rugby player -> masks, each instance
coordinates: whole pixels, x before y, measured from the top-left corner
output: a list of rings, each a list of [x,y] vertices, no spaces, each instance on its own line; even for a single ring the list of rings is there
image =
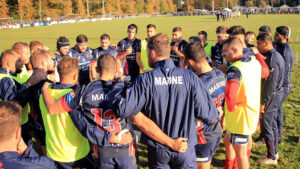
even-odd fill
[[[208,126],[206,128],[211,128],[219,123],[218,112],[204,85],[198,77],[192,72],[188,70],[176,67],[174,63],[170,58],[170,45],[168,36],[164,34],[160,33],[148,39],[147,50],[149,65],[154,68],[152,71],[142,74],[127,88],[122,88],[109,94],[113,111],[120,117],[127,117],[136,116],[142,109],[143,113],[154,121],[169,137],[174,138],[183,137],[188,138],[188,149],[183,153],[174,152],[164,145],[148,137],[144,133],[140,141],[148,145],[148,160],[149,168],[196,168],[197,165],[194,147],[197,143],[195,119],[199,119]],[[219,134],[211,138],[213,140],[219,137]],[[204,133],[205,136],[209,135],[211,133]]]
[[[100,37],[100,45],[98,48],[94,49],[92,56],[92,60],[90,62],[90,77],[91,81],[93,81],[97,79],[99,79],[99,77],[97,77],[97,70],[96,72],[97,61],[99,57],[105,54],[109,54],[115,57],[116,58],[118,57],[118,53],[115,47],[111,46],[110,40],[110,36],[107,34],[102,34]],[[117,70],[121,73],[119,74],[123,74],[123,71],[122,66],[119,60],[118,61],[119,69]]]
[[[156,34],[156,26],[152,24],[148,24],[146,28],[147,28],[147,38],[143,39],[141,42],[141,56],[139,59],[138,57],[136,58],[141,60],[140,61],[143,67],[143,69],[140,69],[140,73],[143,73],[151,70],[153,69],[149,66],[148,62],[147,53],[147,43],[148,39]]]
[[[210,59],[212,55],[212,47],[214,46],[209,43],[207,43],[207,32],[205,31],[200,31],[198,34],[198,36],[201,40],[202,41],[202,45],[204,48],[206,54]]]
[[[283,92],[283,88],[282,88],[284,80],[285,62],[281,55],[274,49],[272,41],[272,37],[268,34],[264,33],[265,34],[260,34],[257,38],[257,47],[260,53],[262,53],[266,58],[266,62],[271,71],[270,72],[270,76],[266,79],[262,81],[262,85],[261,87],[262,91],[261,96],[261,112],[263,112],[263,134],[267,148],[267,157],[261,158],[256,162],[269,165],[277,165],[277,161],[279,156],[278,154],[278,114],[280,110],[280,105],[282,101]]]
[[[227,30],[228,28],[224,26],[220,26],[216,28],[217,39],[218,41],[212,49],[212,56],[211,58],[213,66],[219,69],[223,72],[225,72],[226,65],[223,58],[222,53],[223,44],[228,38]]]
[[[261,67],[260,63],[254,57],[248,57],[243,54],[244,50],[242,41],[236,36],[225,41],[223,48],[222,54],[229,65],[226,70],[226,80],[225,103],[224,110],[225,108],[225,120],[227,132],[224,137],[224,142],[226,150],[226,159],[225,168],[233,168],[234,159],[237,158],[237,162],[238,168],[245,169],[249,168],[249,159],[251,151],[248,147],[248,140],[251,139],[251,135],[255,132],[259,117],[259,99],[260,95]],[[249,157],[247,159],[247,153]]]
[[[92,55],[93,49],[89,48],[87,42],[88,44],[88,39],[85,35],[81,34],[76,37],[76,45],[72,48],[70,50],[71,53],[75,53],[75,56],[73,57],[78,57],[79,59],[79,66],[80,64],[79,71],[79,83],[80,85],[89,83],[90,82],[89,73],[90,60],[92,59]]]
[[[268,33],[266,34],[273,35],[271,34],[271,30],[270,26],[266,25],[264,25],[260,27],[259,30],[259,34]]]
[[[280,26],[276,28],[276,32],[274,36],[274,41],[276,45],[275,47],[276,51],[280,53],[283,58],[285,63],[285,67],[283,87],[283,96],[280,105],[278,121],[278,142],[280,143],[282,140],[282,136],[283,118],[283,114],[282,110],[283,104],[286,99],[290,93],[292,88],[291,76],[293,63],[294,55],[292,50],[288,42],[288,39],[290,35],[291,31],[288,26]]]
[[[186,65],[184,57],[183,51],[185,47],[188,43],[184,40],[182,38],[182,28],[178,27],[174,27],[172,31],[172,39],[170,52],[170,56],[173,61],[175,65],[175,66],[179,67],[186,68]]]
[[[118,51],[119,55],[118,60],[122,61],[122,65],[124,68],[124,74],[129,75],[129,77],[130,81],[134,81],[139,74],[140,68],[142,68],[142,65],[139,59],[136,59],[137,57],[140,58],[141,48],[141,40],[135,37],[138,31],[138,27],[134,24],[130,24],[127,29],[127,32],[128,36],[119,42],[117,46],[118,46]],[[126,58],[125,60],[123,59]]]
[[[204,83],[210,95],[213,99],[214,104],[218,108],[219,112],[223,113],[222,109],[222,105],[224,101],[225,91],[226,88],[225,83],[225,79],[224,75],[221,71],[217,69],[213,69],[209,64],[206,59],[206,53],[200,42],[195,42],[189,44],[185,47],[184,52],[188,65],[193,71]],[[211,168],[210,165],[212,157],[221,141],[222,134],[222,130],[219,124],[216,124],[215,128],[208,132],[212,134],[204,138],[203,132],[207,132],[206,125],[199,121],[197,123],[197,129],[198,143],[195,147],[197,160],[197,169],[207,169]],[[212,140],[211,138],[214,134],[220,136]],[[219,114],[220,118],[223,114]]]
[[[21,111],[20,113],[21,107],[14,103],[6,101],[0,101],[0,131],[1,129],[0,136],[0,167],[7,169],[16,169],[14,168],[23,169],[56,169],[54,162],[46,157],[39,156],[32,147],[32,144],[26,145],[23,140],[21,136]]]
[[[251,44],[250,45],[254,42],[255,38],[256,37],[254,32],[250,31],[248,31],[248,33],[247,31],[245,35],[247,44]]]
[[[75,52],[70,50],[70,43],[68,39],[64,36],[62,36],[57,39],[57,50],[55,52],[55,62],[58,62],[62,57],[67,56],[73,57],[77,54]]]

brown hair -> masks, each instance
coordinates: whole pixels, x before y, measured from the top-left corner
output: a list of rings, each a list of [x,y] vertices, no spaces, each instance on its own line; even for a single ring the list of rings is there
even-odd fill
[[[21,53],[24,48],[28,48],[29,50],[29,45],[26,43],[22,42],[19,42],[15,43],[12,47],[13,51],[14,49],[18,54],[22,54]]]
[[[67,75],[70,73],[72,73],[76,71],[78,72],[79,68],[79,59],[74,57],[75,58],[73,58],[69,56],[67,56],[63,57],[63,58],[59,60],[57,67],[57,71],[58,71],[60,77],[66,76]]]
[[[52,52],[45,50],[38,50],[34,52],[30,58],[30,62],[32,66],[32,68],[36,68],[40,66],[44,60],[48,60],[50,56],[52,59],[54,54]]]
[[[33,53],[38,50],[43,48],[45,46],[43,42],[35,40],[33,41],[31,41],[30,44],[30,49],[31,53]]]
[[[174,27],[172,31],[173,32],[182,32],[182,28],[180,27]]]
[[[15,103],[7,101],[0,101],[0,142],[4,141],[9,139],[11,135],[13,135],[16,128],[21,126],[21,106]]]
[[[187,59],[191,59],[195,61],[196,63],[203,62],[201,61],[206,60],[206,54],[204,49],[200,42],[195,42],[188,44],[184,49],[184,54],[186,58]]]
[[[227,34],[227,30],[228,28],[224,26],[218,26],[216,30],[217,35],[218,33]]]
[[[14,50],[7,50],[3,52],[2,53],[0,59],[0,64],[2,67],[2,63],[3,65],[5,61],[6,62],[12,57],[19,56],[19,54]]]
[[[156,51],[158,57],[159,56],[169,56],[170,52],[170,44],[168,36],[165,34],[160,33],[152,37],[148,40],[148,47],[151,51],[152,50]]]
[[[111,72],[115,72],[117,68],[117,61],[114,56],[113,56],[109,54],[105,54],[101,56],[100,56],[97,61],[97,68],[100,74],[101,75]]]

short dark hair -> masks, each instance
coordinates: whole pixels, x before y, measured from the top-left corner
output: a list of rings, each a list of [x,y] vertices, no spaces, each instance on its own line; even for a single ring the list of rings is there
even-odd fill
[[[255,33],[252,31],[248,31],[247,33],[246,31],[246,36],[253,34],[255,37]]]
[[[227,34],[232,35],[242,35],[240,34],[245,35],[245,29],[241,26],[234,26],[230,27],[227,31]]]
[[[227,32],[227,30],[228,28],[224,26],[218,26],[216,29],[216,33],[218,34],[219,33],[226,34]]]
[[[288,37],[290,33],[289,27],[285,26],[280,26],[276,28],[276,32],[281,35],[286,36]]]
[[[191,59],[195,61],[197,63],[201,62],[205,60],[206,60],[206,54],[204,49],[202,45],[200,45],[202,44],[198,42],[194,42],[189,44],[184,48],[184,54],[186,58],[187,59]]]
[[[10,139],[10,135],[11,137],[14,133],[14,130],[16,130],[16,128],[21,126],[21,106],[13,102],[5,101],[0,101],[0,142],[5,141]]]
[[[271,29],[270,26],[266,25],[264,25],[260,27],[259,30],[260,32],[265,33],[269,33],[270,34],[271,33]]]
[[[160,33],[156,35],[149,38],[147,46],[150,49],[148,50],[152,50],[156,51],[157,55],[160,56],[169,56],[170,52],[170,43],[169,39],[167,35],[162,33]]]
[[[59,60],[57,67],[57,71],[58,71],[60,77],[68,75],[70,73],[72,73],[76,71],[78,72],[79,68],[79,59],[76,57],[64,56],[63,58]]]
[[[89,41],[88,40],[87,36],[86,36],[82,34],[81,34],[77,36],[76,39],[77,44],[85,43]]]
[[[174,27],[172,31],[173,32],[182,32],[182,28],[180,27]]]
[[[258,40],[265,42],[267,41],[272,42],[272,37],[267,33],[261,33],[263,34],[259,34],[257,37],[257,41]]]
[[[156,26],[153,24],[148,24],[147,27],[147,29],[152,28],[156,29]]]
[[[106,34],[102,34],[100,37],[100,41],[105,39],[109,39],[110,41],[110,36],[109,35],[105,33]]]
[[[104,54],[100,56],[97,61],[97,68],[101,76],[102,75],[105,73],[107,73],[111,72],[116,71],[117,67],[117,61],[115,57],[109,54]]]
[[[136,29],[136,34],[138,32],[138,28],[137,25],[133,24],[130,24],[128,27],[127,31],[131,29]]]
[[[189,36],[189,40],[191,40],[193,42],[198,42],[202,43],[202,41],[199,37],[195,36],[191,36],[190,38]]]
[[[201,31],[197,34],[200,35],[204,35],[206,41],[207,39],[207,32],[205,31]]]

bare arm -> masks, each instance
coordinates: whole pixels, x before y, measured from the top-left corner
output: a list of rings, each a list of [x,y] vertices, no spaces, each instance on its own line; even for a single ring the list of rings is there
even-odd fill
[[[142,113],[140,111],[137,115],[133,116],[132,115],[132,119],[137,126],[148,136],[154,140],[169,147],[175,151],[181,152],[185,152],[185,151],[187,148],[188,147],[187,138],[181,138],[173,139],[168,136],[151,120]]]
[[[54,98],[54,97],[51,96],[49,91],[48,90],[50,83],[46,82],[45,83],[42,89],[43,98],[45,103],[46,108],[47,108],[49,113],[52,114],[58,114],[62,112],[66,112],[66,111],[63,107],[62,103],[61,103],[60,99],[56,101]]]
[[[128,48],[124,53],[123,51],[120,55],[119,53],[118,59],[121,60],[123,59],[128,55],[132,53],[132,48]]]
[[[179,51],[177,46],[173,46],[173,50],[180,59],[184,59],[184,54]]]

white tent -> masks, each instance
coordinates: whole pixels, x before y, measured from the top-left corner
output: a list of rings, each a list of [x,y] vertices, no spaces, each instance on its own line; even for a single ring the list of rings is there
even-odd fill
[[[231,12],[232,10],[228,8],[224,8],[223,11],[226,11]]]

